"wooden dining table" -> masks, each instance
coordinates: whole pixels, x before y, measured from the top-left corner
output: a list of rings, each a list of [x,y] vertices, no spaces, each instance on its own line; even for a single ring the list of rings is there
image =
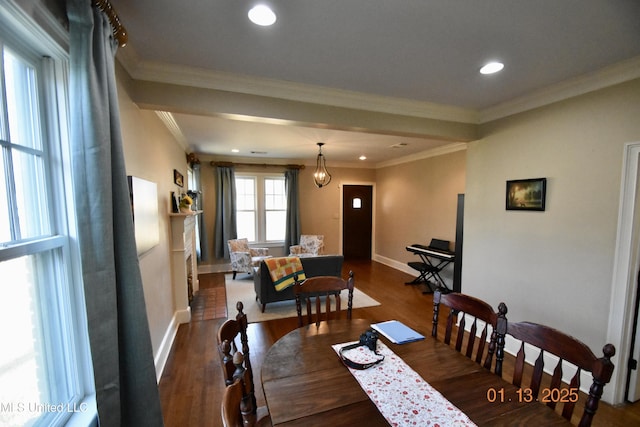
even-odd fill
[[[268,351],[262,363],[261,378],[266,403],[274,426],[389,426],[387,421],[359,384],[350,371],[340,360],[332,345],[358,340],[361,333],[367,330],[373,322],[365,319],[324,321],[296,329],[279,339]],[[570,426],[569,422],[543,404],[535,401],[527,403],[518,398],[517,388],[442,342],[427,335],[424,340],[398,345],[381,336],[385,344],[426,381],[479,426]]]

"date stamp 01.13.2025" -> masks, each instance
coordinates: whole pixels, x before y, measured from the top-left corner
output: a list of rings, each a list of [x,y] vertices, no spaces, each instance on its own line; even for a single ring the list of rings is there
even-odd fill
[[[538,402],[547,403],[551,402],[558,403],[573,403],[577,402],[579,397],[577,388],[541,388],[538,396],[535,396],[532,389],[528,388],[518,388],[512,395],[503,388],[495,388],[491,387],[487,391],[486,396],[488,403],[499,403],[515,401],[521,403]]]

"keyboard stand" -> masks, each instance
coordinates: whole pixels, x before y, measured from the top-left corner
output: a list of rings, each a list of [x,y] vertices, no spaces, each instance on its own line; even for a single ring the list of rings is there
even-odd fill
[[[444,293],[453,292],[450,288],[446,286],[445,282],[440,275],[440,272],[449,264],[454,260],[452,259],[441,259],[433,257],[435,261],[432,261],[432,257],[422,252],[413,252],[420,257],[421,262],[409,262],[408,265],[420,274],[412,281],[404,283],[408,285],[414,285],[425,284],[422,290],[423,293],[433,293],[438,288]]]

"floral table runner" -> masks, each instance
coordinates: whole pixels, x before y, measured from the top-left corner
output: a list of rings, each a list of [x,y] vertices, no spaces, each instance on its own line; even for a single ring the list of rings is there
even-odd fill
[[[428,383],[382,342],[378,341],[378,353],[385,356],[384,362],[365,370],[357,370],[348,368],[360,385],[388,422],[393,426],[476,426],[473,422],[459,409],[450,402]],[[357,363],[368,363],[380,358],[366,347],[361,346],[354,349],[343,352],[344,356]],[[331,346],[338,353],[340,348],[353,343],[344,343]]]

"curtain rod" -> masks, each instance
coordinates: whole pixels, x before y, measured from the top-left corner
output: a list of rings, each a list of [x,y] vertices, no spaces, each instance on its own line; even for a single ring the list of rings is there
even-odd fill
[[[273,164],[241,163],[237,163],[221,161],[212,161],[209,163],[213,166],[231,167],[236,166],[247,166],[270,167],[285,167],[291,169],[303,169],[306,167],[303,165],[288,164],[286,165],[277,164]]]
[[[92,0],[92,5],[97,7],[106,14],[109,20],[112,27],[114,36],[118,42],[119,47],[125,47],[128,40],[128,36],[127,32],[115,10],[111,4],[109,0]]]

